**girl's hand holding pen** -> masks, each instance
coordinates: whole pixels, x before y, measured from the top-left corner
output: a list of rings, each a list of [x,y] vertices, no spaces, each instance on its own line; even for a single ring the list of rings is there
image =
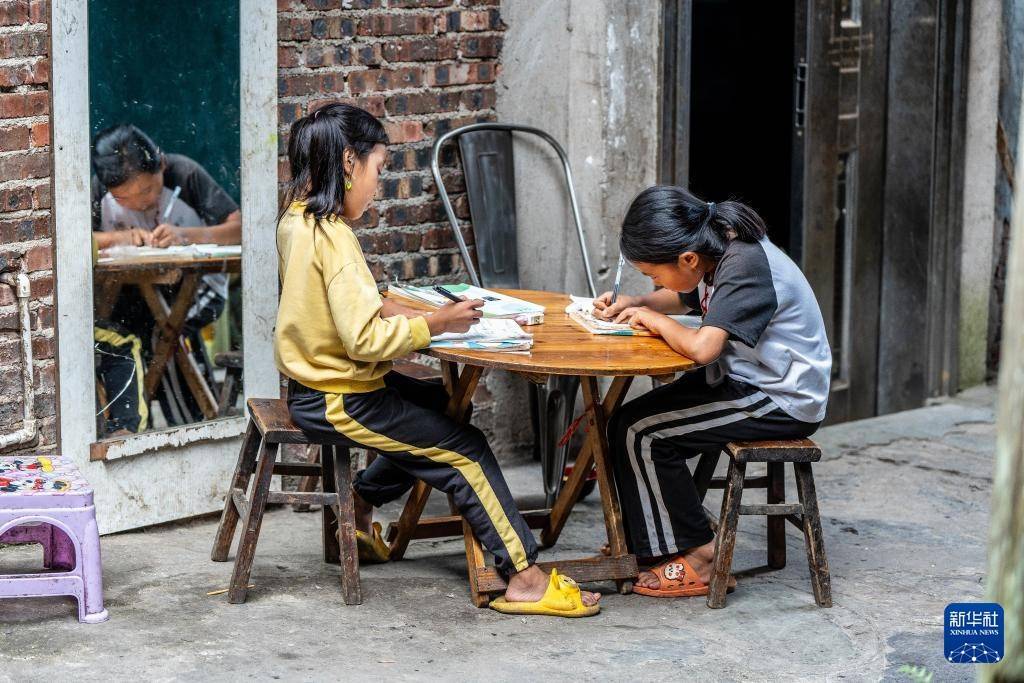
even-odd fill
[[[485,302],[476,298],[475,300],[462,300],[444,305],[432,314],[425,317],[432,336],[446,332],[464,333],[482,317],[481,309]]]

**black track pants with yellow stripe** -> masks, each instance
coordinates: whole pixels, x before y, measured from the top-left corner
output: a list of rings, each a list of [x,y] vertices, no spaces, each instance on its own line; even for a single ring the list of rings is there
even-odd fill
[[[144,369],[139,338],[109,321],[97,321],[94,331],[94,347],[97,377],[102,387],[106,404],[98,406],[98,415],[104,415],[105,421],[102,431],[103,436],[123,429],[135,433],[147,430],[149,415],[148,406],[144,393]]]
[[[417,478],[453,497],[456,505],[483,545],[495,555],[497,568],[505,574],[523,570],[536,559],[537,544],[514,502],[495,457],[479,429],[455,421],[443,413],[448,397],[441,383],[420,380],[392,372],[385,376],[385,388],[365,393],[333,394],[320,392],[292,382],[289,393],[289,409],[294,423],[313,438],[333,443],[375,449],[380,456],[356,477],[354,488],[363,499],[376,506],[395,500],[409,490]]]

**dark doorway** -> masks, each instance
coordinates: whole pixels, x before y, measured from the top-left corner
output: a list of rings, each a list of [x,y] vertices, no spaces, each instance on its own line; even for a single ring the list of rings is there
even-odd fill
[[[794,36],[794,3],[765,2],[761,0],[695,0],[692,5],[691,84],[689,146],[689,189],[714,202],[734,198],[751,205],[766,220],[771,240],[786,251],[791,245],[792,147]]]

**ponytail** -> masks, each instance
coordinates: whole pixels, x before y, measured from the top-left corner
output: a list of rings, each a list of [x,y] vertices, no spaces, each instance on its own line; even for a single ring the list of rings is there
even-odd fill
[[[734,239],[746,242],[756,242],[765,236],[766,230],[763,220],[753,209],[738,201],[705,202],[683,188],[674,186],[653,186],[643,191],[632,202],[623,221],[620,245],[623,256],[631,262],[668,263],[676,260],[681,253],[692,252],[716,260],[721,258],[729,242]]]

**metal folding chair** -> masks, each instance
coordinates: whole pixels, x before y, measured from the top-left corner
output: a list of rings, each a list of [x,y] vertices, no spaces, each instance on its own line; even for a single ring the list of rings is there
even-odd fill
[[[517,231],[513,153],[513,132],[530,134],[541,138],[553,148],[561,160],[590,296],[596,296],[595,288],[569,162],[561,145],[549,134],[537,128],[513,124],[477,123],[450,131],[435,140],[431,158],[432,173],[467,270],[474,285],[492,288],[520,288],[516,240]],[[547,504],[551,505],[561,486],[569,445],[558,446],[558,442],[572,421],[575,399],[579,386],[578,378],[552,375],[544,386],[531,383],[530,402],[535,454],[541,459]],[[469,205],[479,273],[465,241],[440,173],[439,160],[441,146],[454,138],[458,142]]]

